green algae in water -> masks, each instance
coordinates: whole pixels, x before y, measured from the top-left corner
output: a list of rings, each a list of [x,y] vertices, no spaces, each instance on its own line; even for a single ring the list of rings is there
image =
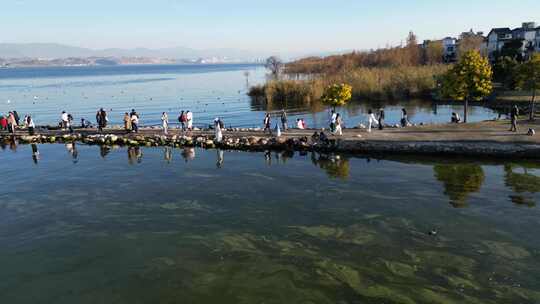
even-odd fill
[[[500,257],[501,257],[513,260],[516,259],[521,259],[529,257],[530,253],[525,249],[505,242],[489,241],[484,241],[483,244],[488,248],[489,252]]]
[[[354,225],[344,228],[323,226],[307,227],[308,226],[291,227],[299,230],[300,232],[309,236],[323,240],[341,242],[359,245],[363,245],[373,240],[375,235],[375,232],[365,227],[360,226],[356,225]]]
[[[125,151],[110,151],[105,162],[83,162],[63,169],[64,175],[49,175],[61,161],[43,162],[44,170],[23,165],[14,172],[1,161],[0,166],[9,174],[28,171],[37,176],[31,185],[22,178],[6,180],[0,187],[0,245],[0,303],[92,303],[103,302],[126,303],[421,303],[516,303],[535,304],[540,302],[540,280],[538,210],[530,203],[531,208],[520,208],[507,199],[512,195],[523,195],[532,202],[539,199],[530,170],[525,178],[516,178],[517,170],[505,182],[505,167],[494,164],[471,164],[435,163],[442,166],[434,176],[433,162],[405,163],[383,161],[367,163],[364,159],[349,158],[348,179],[328,179],[325,173],[302,158],[291,158],[286,165],[266,166],[260,154],[226,153],[224,168],[216,169],[214,161],[215,152],[197,151],[204,160],[163,164],[160,151],[144,148],[144,161],[126,169]],[[450,200],[464,202],[467,208],[456,210],[446,203]],[[47,146],[42,154],[54,158],[66,153],[53,153],[54,146]],[[79,147],[81,158],[88,157],[93,148]],[[467,183],[460,182],[460,176],[467,177]],[[438,235],[428,234],[434,228]]]

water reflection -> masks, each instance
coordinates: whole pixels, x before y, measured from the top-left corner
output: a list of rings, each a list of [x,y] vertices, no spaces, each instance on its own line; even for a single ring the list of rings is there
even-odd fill
[[[102,145],[100,147],[100,155],[104,160],[106,157],[110,152],[112,148],[108,146]]]
[[[349,159],[335,154],[318,154],[312,151],[311,156],[311,160],[313,164],[319,167],[325,171],[329,177],[334,178],[345,180],[349,178],[350,170]]]
[[[435,179],[442,183],[445,195],[449,198],[451,205],[456,208],[467,207],[471,194],[479,192],[485,180],[485,172],[480,164],[472,163],[445,163],[432,165]],[[504,183],[512,192],[508,196],[510,200],[516,204],[530,206],[536,206],[534,194],[540,193],[540,178],[537,171],[540,166],[534,163],[520,164],[507,163],[502,166]],[[330,178],[347,182],[351,180],[351,160],[356,157],[334,153],[298,152],[298,158],[307,157],[315,167],[320,168]],[[269,168],[279,164],[287,164],[289,160],[296,158],[294,151],[267,151],[255,154],[263,158],[265,164]],[[134,146],[126,148],[129,166],[142,163],[144,147]],[[76,143],[66,143],[65,147],[74,164],[79,163],[79,150]],[[196,148],[182,148],[179,153],[185,162],[194,161],[197,155]],[[225,151],[218,148],[215,152],[215,165],[218,170],[225,166]],[[42,160],[39,149],[40,145],[30,144],[31,157],[34,164],[39,164]],[[163,147],[163,159],[167,164],[171,164],[176,149],[172,147]],[[104,159],[113,151],[122,148],[99,146],[99,155]],[[17,142],[13,142],[9,145],[13,151],[17,151]],[[414,164],[423,163],[421,159],[412,161]],[[367,156],[364,160],[369,164],[372,160]]]
[[[217,156],[216,167],[221,169],[224,163],[224,154],[223,150],[219,149],[216,150]]]
[[[504,164],[505,180],[505,185],[513,190],[515,194],[510,196],[511,201],[519,205],[524,205],[532,207],[536,205],[532,194],[540,192],[540,177],[539,177],[529,172],[537,168],[525,165],[521,166],[513,164]]]
[[[78,161],[78,152],[75,141],[72,143],[66,143],[65,146],[68,152],[72,157],[73,163],[77,163]]]
[[[191,147],[192,148],[184,148],[181,153],[181,155],[185,161],[186,162],[194,160],[196,155],[195,152],[195,148]]]
[[[443,192],[451,199],[450,204],[455,207],[459,208],[467,206],[467,199],[470,194],[479,191],[484,181],[485,177],[484,171],[480,165],[472,164],[452,164],[446,165],[435,165],[433,168],[436,179],[443,183],[445,191]]]
[[[36,294],[46,303],[101,303],[103,298],[113,294],[123,303],[174,303],[181,297],[187,303],[258,303],[275,301],[281,303],[538,303],[540,271],[538,209],[518,208],[508,203],[509,188],[504,187],[505,173],[509,175],[508,184],[518,191],[538,191],[537,183],[514,175],[538,175],[533,166],[495,163],[455,163],[423,158],[367,161],[350,155],[309,153],[304,156],[290,152],[254,153],[218,150],[172,149],[149,147],[112,148],[106,160],[100,159],[98,146],[75,146],[82,161],[74,166],[63,145],[35,145],[44,156],[37,170],[30,160],[30,146],[19,146],[19,153],[0,152],[0,167],[7,177],[0,187],[0,270],[1,303],[35,303]],[[464,211],[452,209],[438,182],[451,184],[460,179],[479,183],[486,177],[480,195],[469,195],[470,208]],[[182,152],[194,162],[165,165],[162,158],[179,157]],[[135,164],[145,155],[145,165],[127,166],[125,148],[129,158]],[[461,185],[452,191],[471,191],[474,187]],[[108,271],[108,284],[103,284],[103,269]],[[265,167],[264,158],[271,157],[272,167]],[[475,203],[487,199],[491,203],[487,206]]]
[[[32,144],[31,146],[32,154],[32,158],[34,163],[37,164],[40,156],[37,144]]]
[[[164,160],[169,164],[171,163],[172,159],[172,147],[171,147],[168,146],[163,148],[164,156]]]
[[[133,165],[137,163],[141,163],[142,161],[143,154],[141,148],[137,146],[132,146],[134,147],[128,147],[127,151],[128,155],[128,163],[131,165]]]

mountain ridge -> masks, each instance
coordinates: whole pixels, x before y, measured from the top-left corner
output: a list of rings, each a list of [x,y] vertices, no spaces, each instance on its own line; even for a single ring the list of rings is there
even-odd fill
[[[196,49],[185,47],[178,47],[154,49],[140,47],[131,49],[121,48],[93,49],[73,46],[56,43],[0,43],[0,58],[38,58],[57,59],[75,57],[145,57],[159,58],[180,59],[194,59],[215,57],[248,60],[254,60],[264,58],[269,55],[262,52],[249,51],[229,48],[203,49]]]

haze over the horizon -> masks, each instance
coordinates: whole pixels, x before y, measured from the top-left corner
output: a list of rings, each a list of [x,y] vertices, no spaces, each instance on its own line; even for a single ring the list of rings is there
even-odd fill
[[[332,51],[352,49],[367,49],[399,44],[411,29],[422,40],[454,35],[472,28],[476,31],[487,31],[493,27],[517,27],[524,21],[540,21],[540,0],[521,0],[517,6],[514,1],[486,0],[457,0],[444,2],[427,0],[393,1],[298,0],[294,1],[212,0],[199,1],[183,0],[102,0],[84,1],[62,0],[10,0],[2,4],[3,13],[0,19],[0,42],[21,43],[47,43],[51,42],[94,49],[143,47],[152,49],[182,46],[201,49],[230,48],[288,54]]]

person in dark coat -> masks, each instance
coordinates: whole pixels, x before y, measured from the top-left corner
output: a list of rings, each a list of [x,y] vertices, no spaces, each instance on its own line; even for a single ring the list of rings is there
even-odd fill
[[[385,114],[384,109],[381,108],[379,112],[378,118],[379,130],[383,130],[384,126],[384,124]]]
[[[13,113],[15,120],[17,126],[20,125],[20,118],[17,112],[18,111],[13,111]]]
[[[517,132],[517,122],[519,114],[519,110],[516,104],[512,109],[510,114],[511,122],[511,127],[509,131],[513,132]]]

